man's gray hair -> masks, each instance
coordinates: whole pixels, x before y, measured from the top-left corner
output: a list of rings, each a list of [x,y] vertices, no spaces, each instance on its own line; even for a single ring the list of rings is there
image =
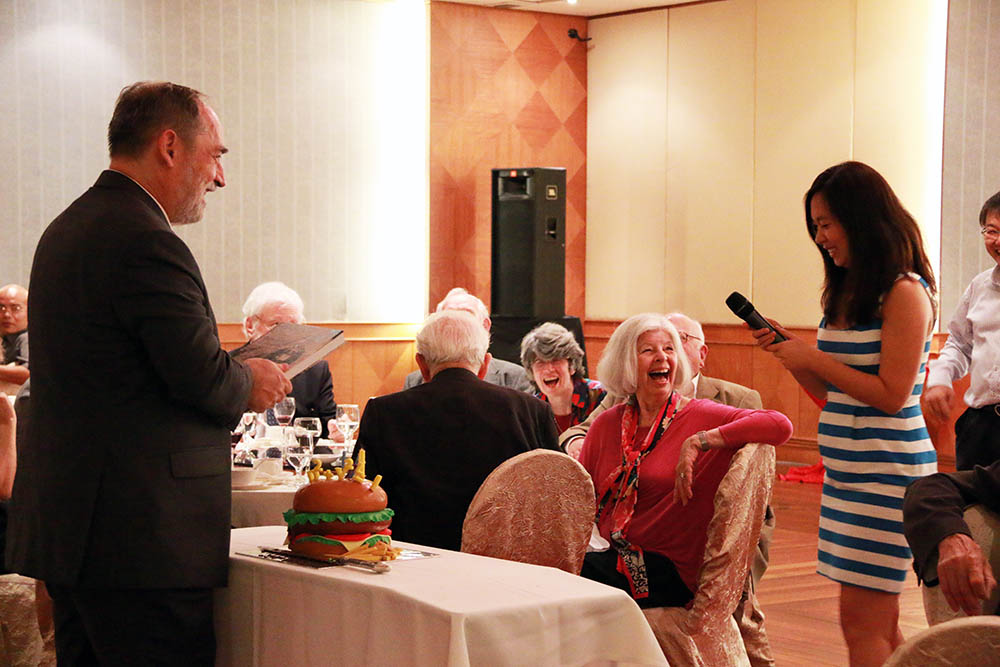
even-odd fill
[[[622,396],[630,396],[635,393],[638,385],[638,366],[637,343],[641,335],[650,331],[665,331],[672,339],[676,354],[677,362],[673,375],[674,388],[681,392],[692,377],[690,366],[675,327],[665,315],[657,313],[643,313],[628,318],[618,326],[611,336],[598,365],[598,378],[609,392]]]
[[[416,336],[416,352],[422,356],[432,373],[441,366],[447,364],[458,364],[473,371],[479,371],[489,347],[489,334],[473,314],[459,310],[445,310],[428,316]]]
[[[481,324],[483,320],[489,319],[489,312],[482,300],[470,293],[465,288],[457,287],[450,290],[440,302],[436,306],[435,312],[441,312],[445,310],[464,310],[473,313],[480,321]]]
[[[583,380],[583,362],[584,352],[571,332],[561,325],[551,322],[546,322],[532,329],[521,341],[521,363],[527,374],[532,387],[537,388],[532,370],[532,366],[535,361],[549,362],[567,358],[570,374],[575,381]]]
[[[296,322],[300,323],[304,322],[304,303],[297,292],[282,282],[274,281],[260,284],[251,291],[243,305],[242,310],[244,317],[244,333],[249,336],[245,324],[246,318],[258,317],[265,306],[273,303],[286,304],[294,307],[297,313]]]

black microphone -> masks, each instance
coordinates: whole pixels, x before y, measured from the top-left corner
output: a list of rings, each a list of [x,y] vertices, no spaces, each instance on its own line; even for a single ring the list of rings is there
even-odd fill
[[[774,342],[783,342],[787,339],[780,333],[764,318],[760,314],[754,307],[744,296],[739,293],[734,291],[726,298],[726,304],[735,315],[743,320],[754,329],[766,328],[775,333]]]

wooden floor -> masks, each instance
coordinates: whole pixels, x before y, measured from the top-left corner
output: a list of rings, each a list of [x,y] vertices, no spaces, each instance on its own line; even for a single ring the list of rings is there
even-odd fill
[[[805,484],[775,480],[772,503],[777,522],[770,549],[770,564],[761,582],[758,593],[765,616],[765,628],[768,634],[777,666],[843,666],[848,664],[847,651],[838,623],[838,605],[839,585],[816,573],[817,556],[816,552],[821,488],[819,484]],[[912,571],[900,600],[902,633],[906,639],[927,627],[919,589]]]

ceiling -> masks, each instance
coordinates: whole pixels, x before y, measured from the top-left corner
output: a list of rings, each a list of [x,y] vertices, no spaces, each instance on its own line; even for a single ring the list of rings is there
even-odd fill
[[[565,0],[447,0],[453,2],[490,7],[494,7],[587,17],[644,9],[655,8],[687,3],[692,0],[578,0],[575,5],[568,4]]]

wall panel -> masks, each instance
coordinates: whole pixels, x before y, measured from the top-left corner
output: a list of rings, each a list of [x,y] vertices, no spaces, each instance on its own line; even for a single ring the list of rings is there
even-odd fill
[[[2,0],[0,6],[0,134],[12,155],[0,164],[0,225],[8,242],[0,245],[0,282],[27,283],[33,251],[44,226],[94,181],[108,161],[104,136],[119,89],[139,79],[169,79],[204,90],[220,116],[230,151],[224,161],[228,187],[209,196],[204,221],[178,230],[198,259],[219,319],[238,320],[243,299],[258,282],[281,279],[302,292],[310,319],[322,320],[415,320],[427,310],[426,7],[422,0],[398,0],[376,3],[359,0],[223,0]]]
[[[587,196],[589,219],[601,221],[596,227],[588,224],[587,291],[587,314],[592,317],[621,317],[630,313],[664,309],[665,276],[668,148],[667,139],[668,14],[665,10],[598,19],[589,23],[593,42],[588,57],[588,76],[590,95],[588,110],[588,150],[589,178]]]
[[[755,190],[752,230],[753,274],[747,295],[763,313],[788,325],[815,326],[820,318],[819,296],[823,278],[822,259],[806,232],[802,199],[811,182],[823,169],[850,158],[852,148],[854,93],[854,2],[850,0],[774,0],[758,3],[756,70],[756,133]],[[789,16],[795,16],[794,29],[790,31]]]
[[[566,313],[581,316],[584,312],[586,240],[587,142],[587,53],[585,45],[566,36],[571,27],[587,35],[587,21],[581,18],[438,2],[430,3],[431,66],[430,87],[430,307],[454,286],[463,286],[489,304],[491,260],[491,168],[547,166],[567,168],[566,245]]]

